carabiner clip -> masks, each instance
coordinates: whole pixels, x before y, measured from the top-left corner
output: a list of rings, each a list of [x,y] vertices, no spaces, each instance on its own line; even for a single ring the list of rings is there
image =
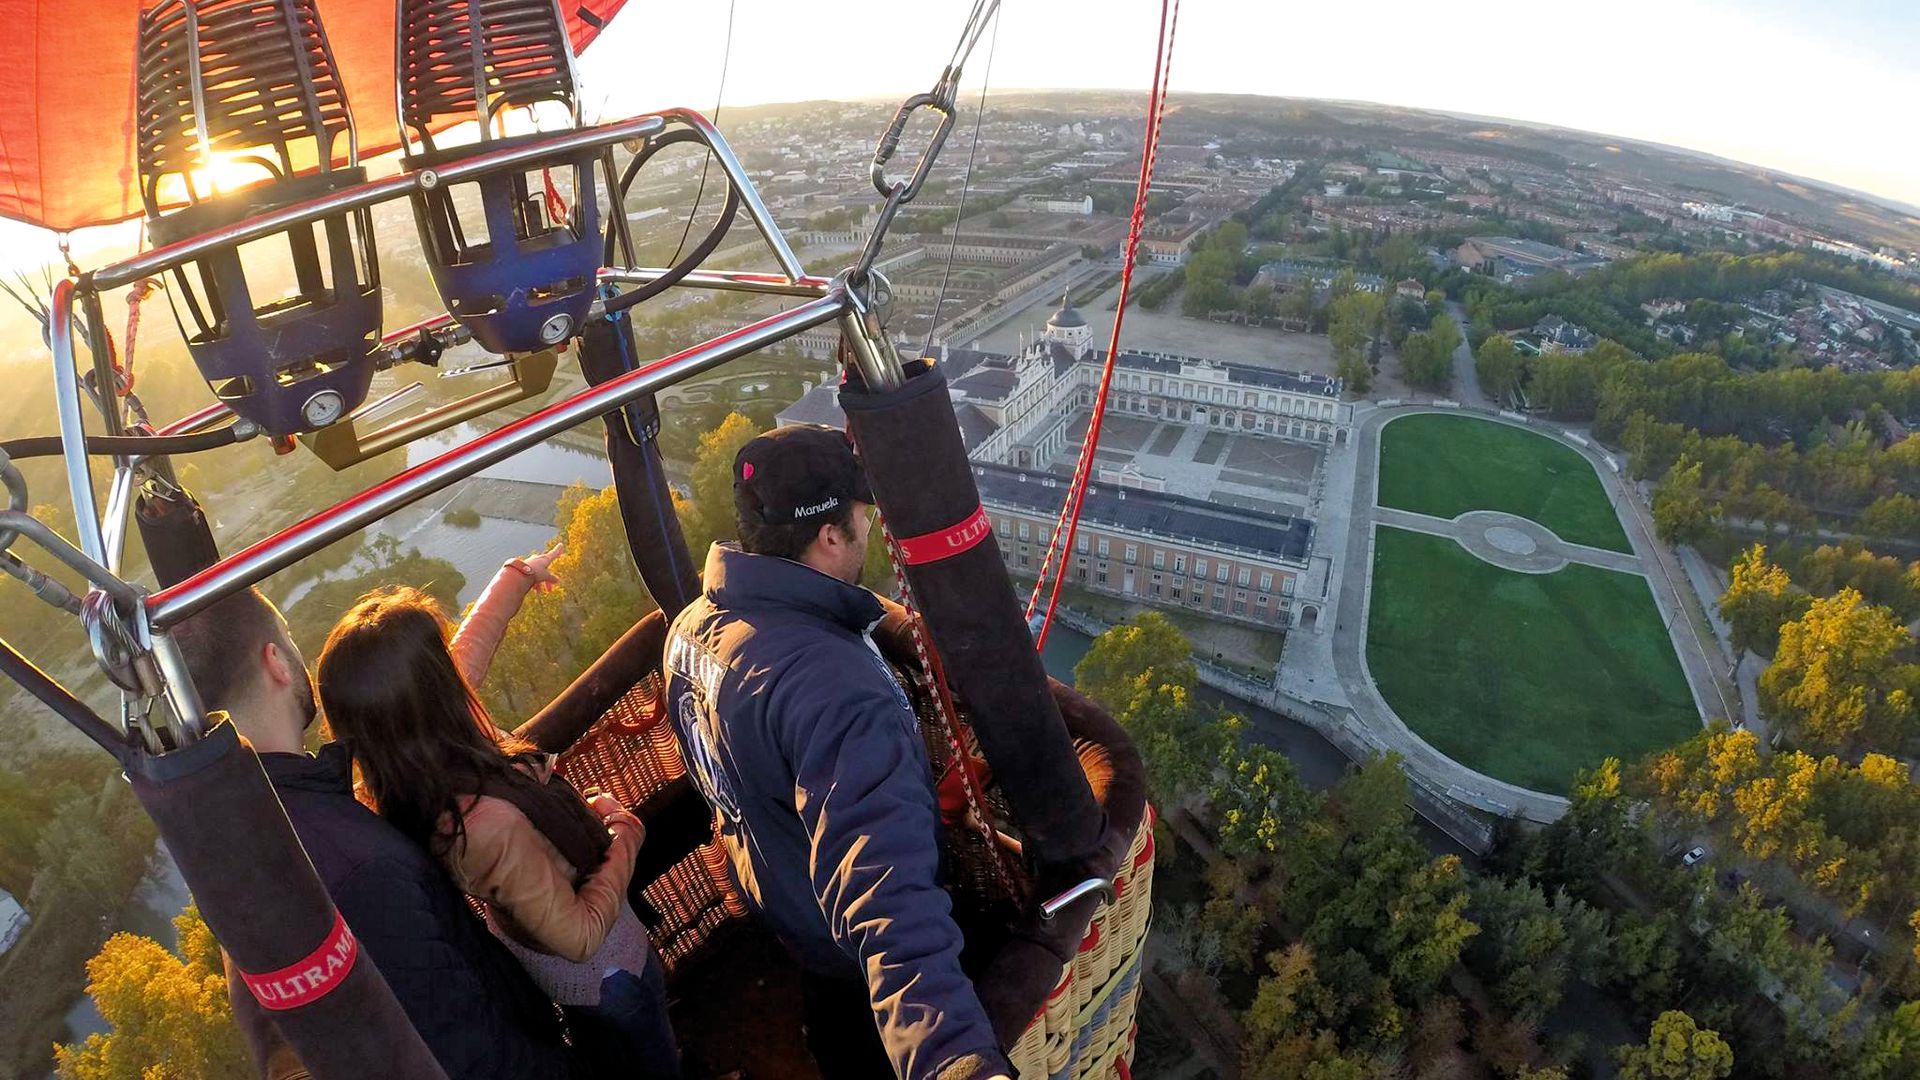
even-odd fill
[[[930,92],[916,95],[908,99],[900,106],[878,143],[870,167],[870,178],[878,194],[889,199],[897,197],[900,204],[908,203],[917,195],[931,171],[933,163],[955,123],[955,112],[951,93]],[[884,168],[897,151],[907,125],[913,113],[922,108],[928,108],[938,113],[941,119],[913,172],[907,179],[889,182]]]

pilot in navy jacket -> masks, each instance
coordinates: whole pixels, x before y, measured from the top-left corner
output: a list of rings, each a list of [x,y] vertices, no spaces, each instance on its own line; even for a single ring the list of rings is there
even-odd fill
[[[716,543],[707,557],[704,593],[675,618],[666,644],[667,700],[692,777],[716,810],[718,831],[743,894],[811,977],[865,983],[867,1004],[894,1073],[903,1080],[1010,1076],[1012,1071],[960,960],[962,938],[939,880],[938,819],[926,751],[914,712],[869,635],[885,613],[874,593],[801,561]],[[736,499],[745,514],[755,500],[752,479],[769,485],[810,455],[795,452],[793,429],[781,429],[750,444],[736,463]],[[796,498],[766,497],[773,512],[799,511],[795,521],[836,499],[854,504],[853,528],[864,542],[864,480],[843,489],[806,490]],[[847,555],[855,581],[862,542]],[[809,1043],[821,1058],[821,1032],[809,1030]],[[755,463],[756,443],[778,452]]]

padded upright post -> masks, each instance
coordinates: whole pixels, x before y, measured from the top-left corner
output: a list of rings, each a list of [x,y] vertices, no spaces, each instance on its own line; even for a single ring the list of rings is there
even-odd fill
[[[955,692],[967,699],[981,746],[1007,796],[1033,866],[1035,895],[1047,896],[1083,879],[1102,839],[1104,818],[1090,791],[1009,580],[990,523],[986,520],[941,369],[933,364],[910,376],[900,390],[878,394],[848,381],[839,396],[879,507],[905,554],[903,569]]]
[[[363,955],[301,846],[255,752],[218,713],[215,725],[204,738],[170,754],[133,756],[126,769],[137,797],[157,826],[208,925],[278,1029],[316,1080],[366,1080],[370,1077],[445,1080],[445,1075],[369,957]]]
[[[651,395],[605,417],[607,449],[623,524],[634,561],[653,599],[669,620],[700,594],[700,567],[690,552],[675,510],[657,439],[661,420],[657,400]],[[583,375],[595,386],[638,367],[629,312],[622,311],[588,320],[580,339],[578,353]]]

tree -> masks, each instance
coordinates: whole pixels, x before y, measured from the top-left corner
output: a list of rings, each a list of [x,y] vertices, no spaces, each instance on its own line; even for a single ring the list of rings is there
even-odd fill
[[[1742,654],[1749,650],[1769,655],[1777,649],[1781,626],[1804,613],[1811,600],[1795,589],[1785,571],[1767,561],[1765,546],[1756,543],[1746,550],[1732,568],[1731,583],[1719,602],[1719,612],[1729,623],[1735,648]]]
[[[1198,672],[1192,660],[1190,642],[1165,616],[1155,612],[1145,612],[1129,621],[1113,627],[1097,637],[1073,670],[1076,688],[1113,712],[1124,707],[1142,684],[1167,683],[1187,688],[1198,686]]]
[[[1902,491],[1878,499],[1864,509],[1860,517],[1861,528],[1871,536],[1892,538],[1920,536],[1920,500]]]
[[[1683,457],[1667,474],[1655,494],[1652,507],[1656,529],[1662,540],[1672,544],[1697,543],[1712,534],[1719,516],[1718,507],[1709,502],[1704,493],[1701,462]]]
[[[1192,695],[1199,682],[1188,641],[1164,616],[1149,611],[1100,635],[1075,669],[1076,687],[1105,707],[1130,732],[1147,766],[1150,784],[1159,799],[1174,804],[1199,787],[1216,768],[1239,732],[1237,722],[1222,723]]]
[[[1372,372],[1364,357],[1354,356],[1336,360],[1334,375],[1344,383],[1345,390],[1355,394],[1366,394],[1371,388]]]
[[[498,723],[511,729],[546,706],[640,617],[657,606],[646,590],[633,561],[613,487],[595,492],[577,484],[563,493],[556,505],[556,523],[566,549],[551,567],[559,583],[553,590],[530,593],[507,630],[479,691]]]
[[[1873,1025],[1863,1042],[1854,1074],[1859,1080],[1884,1080],[1920,1076],[1920,1001],[1908,1001],[1882,1015]]]
[[[1622,1047],[1617,1053],[1621,1080],[1719,1080],[1731,1074],[1734,1063],[1732,1050],[1716,1031],[1699,1028],[1693,1018],[1683,1011],[1671,1010],[1661,1014],[1653,1023],[1648,1041],[1644,1046]]]
[[[1518,389],[1522,367],[1521,357],[1510,338],[1496,333],[1484,340],[1476,352],[1476,372],[1482,391],[1502,405],[1507,404],[1512,394]]]
[[[178,957],[151,939],[128,933],[115,934],[87,964],[88,991],[111,1030],[89,1036],[83,1044],[55,1047],[56,1074],[62,1080],[197,1080],[204,1077],[234,1077],[250,1075],[253,1068],[231,1014],[218,945],[192,905],[174,920],[181,946]]]
[[[1403,377],[1409,385],[1435,392],[1445,392],[1450,388],[1453,368],[1452,351],[1444,338],[1429,331],[1410,334],[1402,344],[1400,357]],[[1453,324],[1443,316],[1436,317],[1435,323],[1445,321],[1449,327]]]
[[[1287,854],[1325,834],[1317,814],[1322,801],[1300,781],[1292,761],[1279,751],[1260,745],[1233,746],[1228,750],[1224,768],[1215,773],[1207,791],[1217,824],[1216,830],[1221,849],[1236,860],[1278,855],[1288,862]]]
[[[1384,301],[1380,295],[1349,287],[1344,293],[1335,288],[1329,308],[1329,336],[1338,370],[1370,369],[1364,360],[1367,344],[1379,328],[1384,314]],[[1365,387],[1355,387],[1363,392]]]
[[[692,498],[681,518],[682,528],[690,550],[696,559],[703,560],[707,550],[714,541],[734,538],[737,532],[736,515],[733,499],[733,463],[738,451],[761,432],[746,416],[736,412],[729,414],[713,429],[702,435],[692,468],[691,483]]]
[[[293,639],[307,657],[315,657],[337,620],[368,592],[387,586],[410,585],[428,593],[449,613],[458,611],[458,596],[467,583],[463,574],[448,560],[425,556],[416,548],[402,549],[399,539],[390,534],[376,534],[348,566],[358,571],[348,576],[323,580],[309,589],[285,612]]]
[[[1333,789],[1330,799],[1334,809],[1349,836],[1364,837],[1386,830],[1404,832],[1412,821],[1407,782],[1400,755],[1389,753],[1374,756],[1349,771]]]
[[[1771,711],[1812,744],[1839,748],[1862,738],[1877,746],[1897,746],[1911,733],[1920,713],[1915,697],[1916,672],[1901,662],[1899,653],[1912,645],[1913,639],[1887,608],[1867,605],[1859,593],[1850,588],[1812,602],[1803,616],[1782,626],[1775,662],[1763,673],[1759,685]]]

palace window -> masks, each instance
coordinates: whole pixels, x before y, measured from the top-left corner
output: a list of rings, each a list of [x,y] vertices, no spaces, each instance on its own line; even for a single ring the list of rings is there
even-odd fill
[[[1152,558],[1152,565],[1154,569],[1161,570],[1165,568],[1165,552],[1162,550],[1154,550]]]
[[[999,534],[1002,538],[1011,536],[1012,526],[1011,519],[1003,519],[999,522]]]
[[[1025,521],[1021,521],[1018,526],[1018,539],[1024,542],[1031,539],[1030,528],[1029,522]]]
[[[1259,588],[1261,592],[1272,592],[1273,574],[1270,572],[1264,572],[1261,574]]]
[[[1223,584],[1229,580],[1230,568],[1224,561],[1217,564],[1216,581]]]
[[[1208,561],[1205,559],[1196,559],[1194,566],[1194,576],[1200,579],[1204,579],[1208,573]]]
[[[1173,567],[1174,573],[1178,576],[1184,576],[1186,572],[1186,555],[1176,554]]]
[[[1238,571],[1237,580],[1238,585],[1244,588],[1250,584],[1251,572],[1249,569],[1243,567]]]
[[[1246,604],[1244,600],[1235,600],[1232,606],[1232,614],[1243,617],[1246,613]]]
[[[1295,579],[1290,576],[1283,579],[1282,586],[1282,591],[1284,596],[1293,596],[1295,592]]]
[[[1124,548],[1124,561],[1129,565],[1137,565],[1138,550],[1136,545],[1132,544],[1127,544]]]
[[[1100,558],[1104,559],[1109,557],[1110,553],[1110,544],[1108,539],[1103,537],[1098,540],[1097,547],[1097,551]]]
[[[1089,542],[1087,536],[1083,535],[1076,536],[1076,550],[1083,554],[1087,552]]]
[[[1104,587],[1108,582],[1108,573],[1103,569],[1096,571],[1096,583]]]

